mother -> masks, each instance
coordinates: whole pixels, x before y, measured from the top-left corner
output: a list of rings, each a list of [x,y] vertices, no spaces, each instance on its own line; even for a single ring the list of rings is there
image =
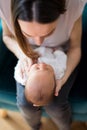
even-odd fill
[[[81,21],[82,17],[82,13],[86,0],[7,0],[9,1],[4,0],[0,0],[0,15],[2,19],[3,31],[3,39],[7,47],[15,54],[17,58],[23,60],[24,65],[23,63],[22,71],[27,71],[27,66],[29,66],[34,63],[34,61],[38,56],[33,50],[32,48],[35,47],[42,46],[46,46],[54,48],[59,46],[60,45],[66,46],[68,48],[67,51],[68,60],[67,63],[67,69],[65,75],[62,79],[57,81],[54,99],[51,103],[46,106],[43,107],[55,123],[59,128],[61,130],[70,130],[71,118],[71,110],[68,101],[68,96],[71,88],[74,82],[76,74],[77,74],[77,68],[76,68],[80,60],[81,56],[81,39],[82,25]],[[35,107],[30,103],[27,102],[24,95],[24,86],[21,85],[17,83],[17,103],[20,110],[22,114],[27,121],[31,127],[32,130],[39,130],[41,126],[40,117],[41,119],[41,107]]]

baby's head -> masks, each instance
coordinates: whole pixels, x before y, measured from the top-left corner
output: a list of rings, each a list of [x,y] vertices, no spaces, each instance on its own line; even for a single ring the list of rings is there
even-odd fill
[[[40,64],[36,64],[32,65],[28,75],[28,77],[25,87],[25,96],[28,101],[32,103],[33,103],[34,106],[43,106],[48,104],[52,99],[54,94],[55,84],[55,80],[54,71],[52,67],[51,66],[44,63],[38,63]]]

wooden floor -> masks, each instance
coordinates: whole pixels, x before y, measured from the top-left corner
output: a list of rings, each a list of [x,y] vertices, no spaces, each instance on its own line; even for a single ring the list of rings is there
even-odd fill
[[[0,116],[0,130],[30,130],[29,126],[27,124],[23,118],[20,114],[21,113],[16,112],[8,111],[8,117],[6,118],[1,118]],[[51,120],[43,117],[42,120],[43,126],[43,130],[59,130],[57,128]],[[73,122],[72,127],[72,129],[70,130],[87,130],[87,128],[85,124],[86,123],[77,122]]]

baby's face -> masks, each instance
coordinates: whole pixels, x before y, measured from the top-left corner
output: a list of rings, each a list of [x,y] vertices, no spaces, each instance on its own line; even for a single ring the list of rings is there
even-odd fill
[[[37,93],[37,94],[35,95],[40,94],[38,92],[40,91],[38,90],[42,88],[42,91],[45,93],[43,94],[48,93],[46,94],[51,95],[52,91],[53,92],[55,84],[54,71],[52,67],[51,66],[44,63],[38,63],[40,64],[36,64],[32,65],[28,75],[29,76],[27,81],[27,85],[25,86],[29,86],[29,92],[31,95]],[[38,104],[36,103],[36,105],[40,105]],[[34,104],[35,106],[35,103]]]
[[[54,75],[54,71],[52,67],[50,65],[43,63],[36,63],[38,64],[33,64],[30,69],[29,74],[30,75],[37,75],[39,72],[39,74],[48,73]],[[48,76],[48,75],[47,74],[47,76]]]

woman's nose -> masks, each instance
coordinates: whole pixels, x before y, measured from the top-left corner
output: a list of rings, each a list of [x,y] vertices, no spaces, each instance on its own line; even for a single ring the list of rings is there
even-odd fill
[[[40,37],[34,37],[35,42],[37,45],[41,45],[43,42],[44,38]]]

